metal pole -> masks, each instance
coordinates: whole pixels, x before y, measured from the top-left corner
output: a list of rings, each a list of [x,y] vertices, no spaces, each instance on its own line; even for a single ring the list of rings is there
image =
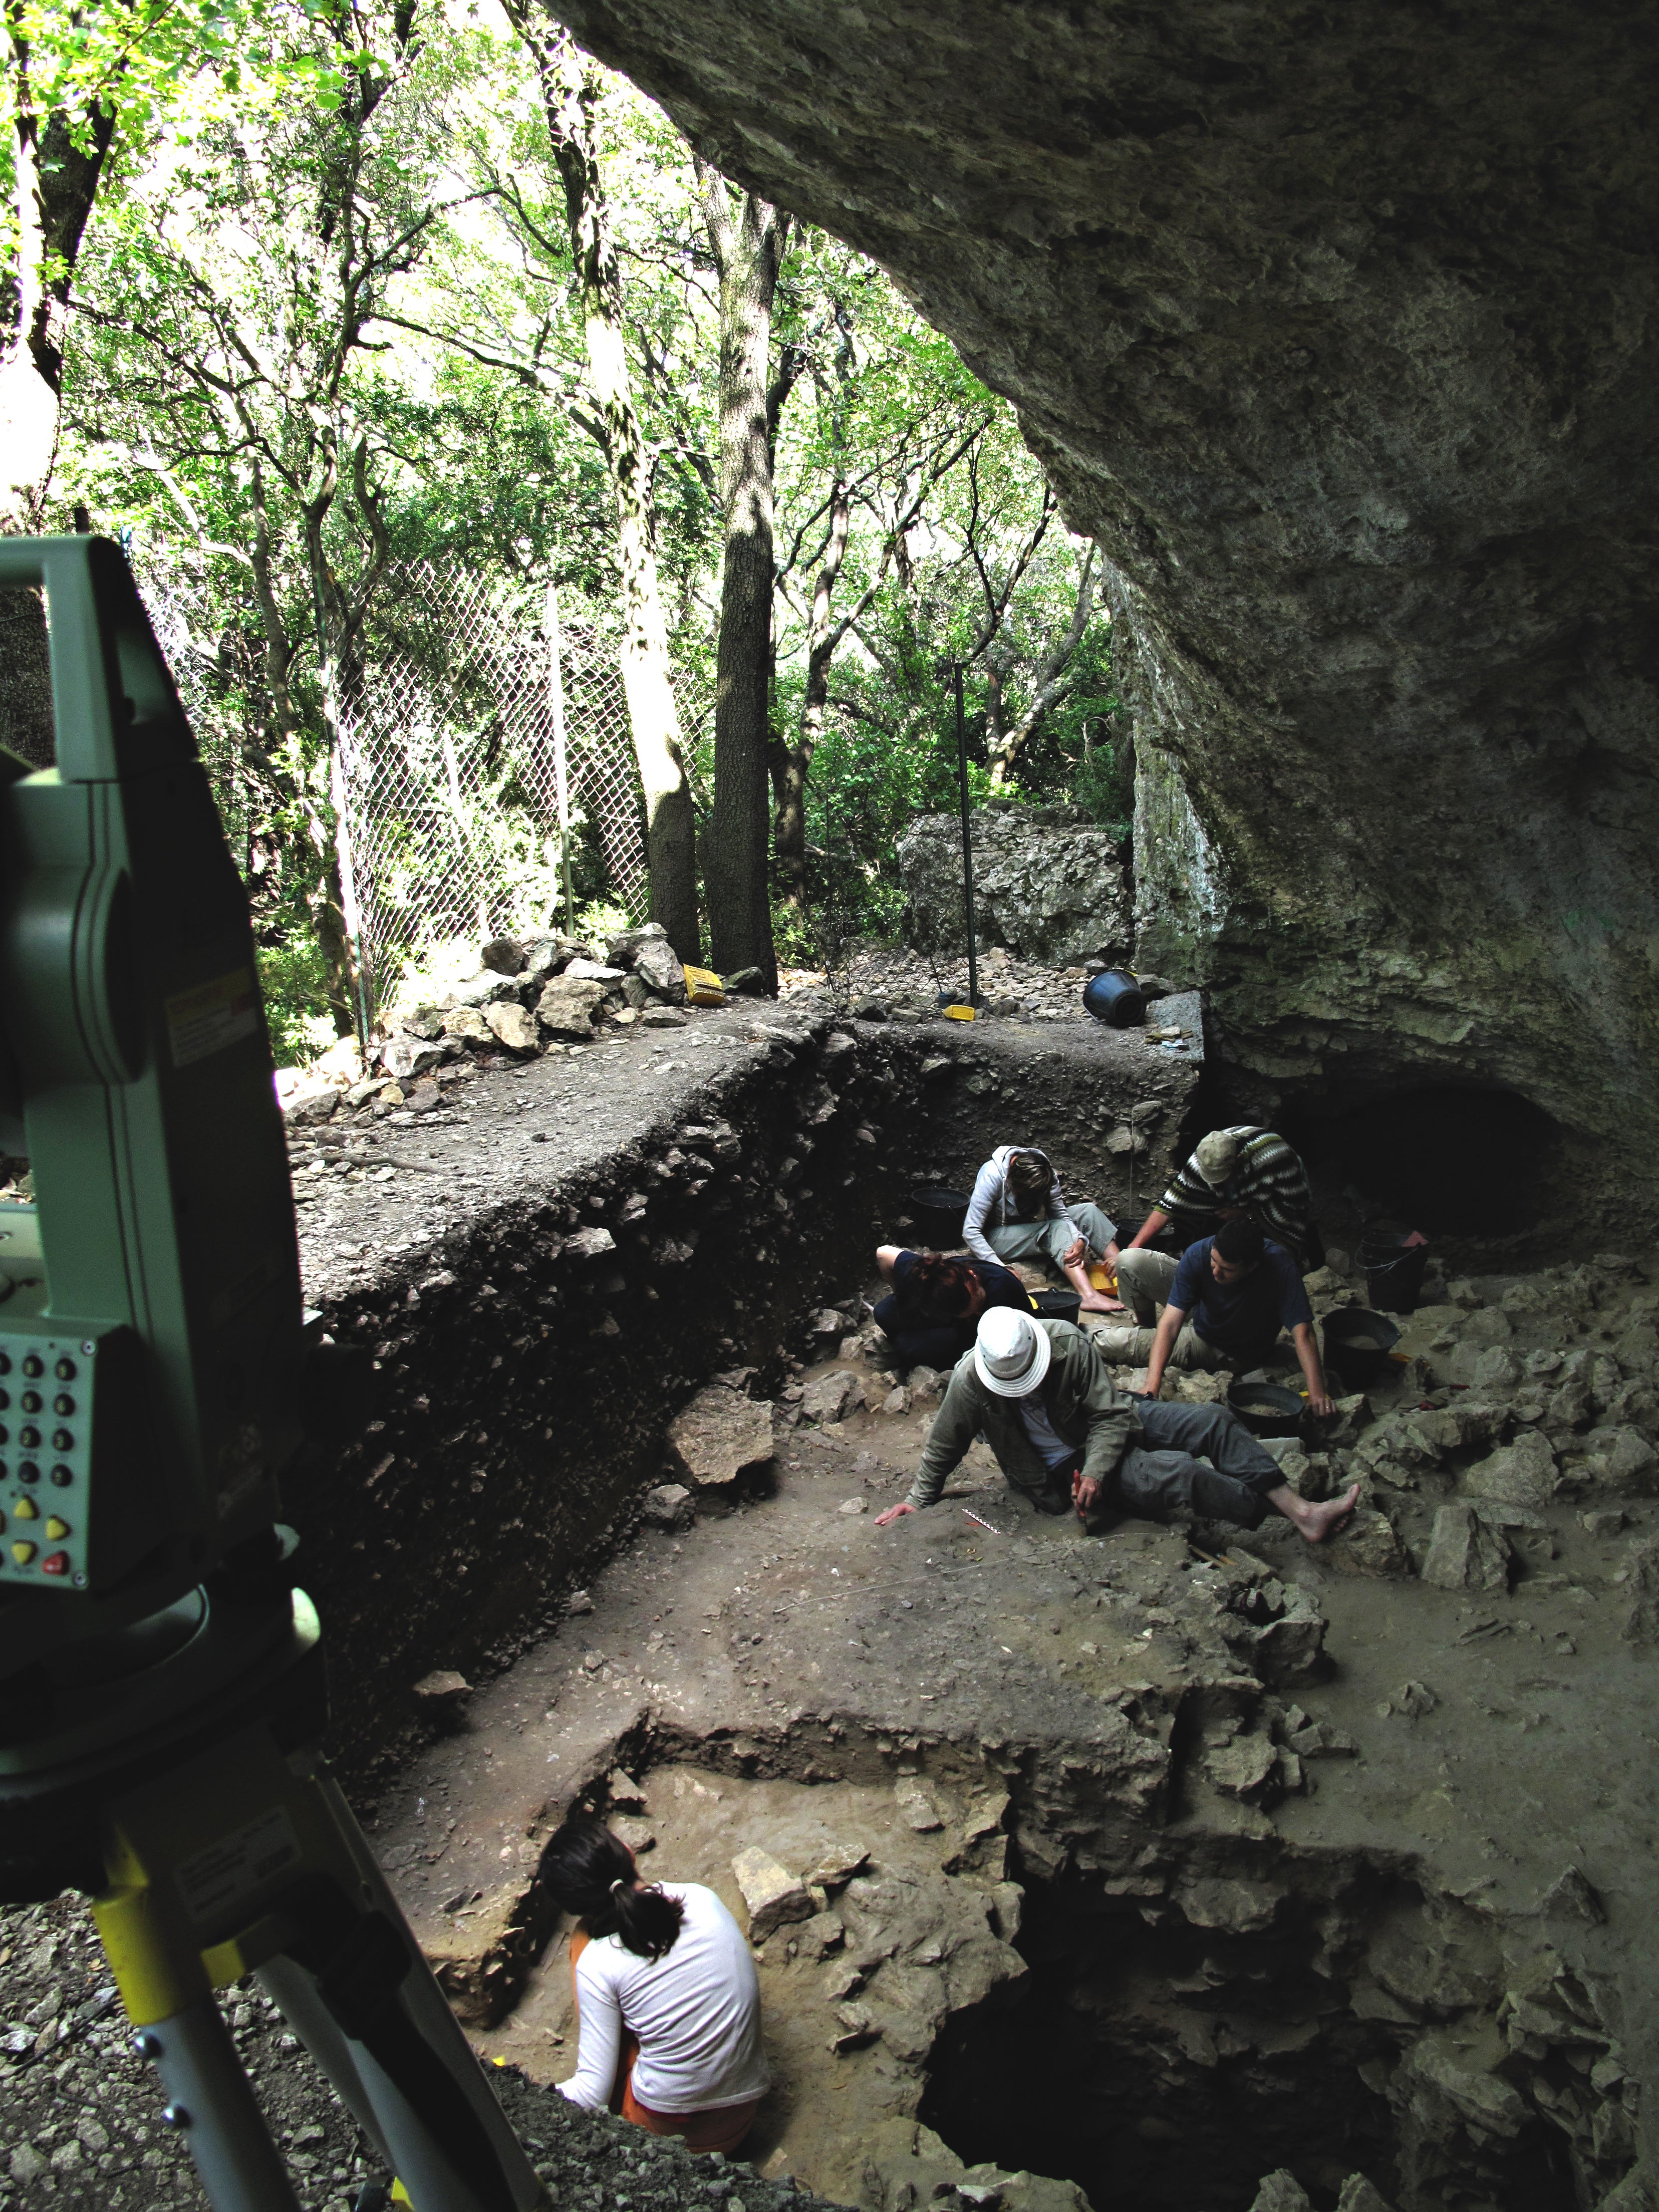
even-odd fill
[[[549,641],[549,702],[553,730],[556,795],[560,826],[562,881],[568,931],[574,936],[575,928],[569,857],[569,817],[560,623],[556,586],[550,581],[546,592],[546,626]]]
[[[969,1005],[977,1008],[978,1001],[969,788],[964,714],[963,664],[958,660],[952,663],[958,753],[965,914],[969,968]]]

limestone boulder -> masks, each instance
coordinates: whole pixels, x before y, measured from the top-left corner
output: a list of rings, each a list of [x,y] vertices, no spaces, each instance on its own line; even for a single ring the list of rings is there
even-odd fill
[[[459,1006],[446,1010],[442,1017],[444,1034],[467,1042],[489,1043],[493,1040],[493,1033],[482,1013],[471,1007]]]
[[[802,1388],[801,1409],[805,1417],[821,1425],[841,1420],[866,1401],[865,1385],[857,1375],[844,1368],[837,1368],[828,1374],[813,1378]]]
[[[1522,1431],[1510,1446],[1494,1452],[1467,1471],[1462,1487],[1468,1497],[1538,1510],[1547,1504],[1561,1487],[1556,1457],[1547,1438],[1534,1429]]]
[[[536,1017],[542,1028],[555,1036],[583,1039],[592,1036],[594,1020],[605,995],[602,983],[563,974],[552,979],[543,988],[537,1001]]]
[[[664,1004],[683,1005],[687,995],[683,965],[665,938],[647,939],[640,947],[632,963],[633,974]]]
[[[976,937],[980,945],[1003,945],[1020,957],[1061,965],[1096,957],[1113,960],[1127,956],[1133,935],[1129,899],[1117,841],[1079,808],[1001,806],[979,810],[970,816]],[[922,817],[905,833],[897,848],[912,943],[935,955],[953,955],[966,949],[960,818],[955,815]]]
[[[1450,1502],[1437,1510],[1430,1547],[1421,1572],[1421,1580],[1440,1589],[1508,1589],[1513,1555],[1501,1528],[1491,1527],[1471,1506]]]
[[[400,1079],[417,1077],[441,1065],[445,1056],[441,1045],[404,1033],[392,1036],[380,1052],[380,1064],[389,1076]]]
[[[669,1427],[667,1443],[671,1457],[685,1479],[696,1490],[719,1491],[731,1486],[743,1473],[765,1465],[774,1457],[773,1408],[770,1401],[754,1401],[723,1383],[707,1385],[681,1410]]]
[[[760,1943],[781,1925],[813,1917],[817,1905],[805,1882],[758,1846],[748,1846],[737,1852],[731,1865],[747,1911],[750,1941]]]
[[[528,1054],[539,1048],[540,1037],[536,1018],[518,1002],[510,1000],[490,1005],[483,1010],[483,1020],[497,1041],[512,1052]]]

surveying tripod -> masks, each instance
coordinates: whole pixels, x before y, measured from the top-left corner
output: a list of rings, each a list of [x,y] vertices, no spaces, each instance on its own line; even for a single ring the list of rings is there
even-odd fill
[[[253,1972],[332,2084],[416,2212],[529,2212],[549,2203],[318,1752],[327,1712],[320,1626],[291,1569],[293,1536],[278,1524],[277,1479],[306,1438],[339,1435],[341,1376],[303,1316],[290,1185],[246,905],[177,695],[121,554],[102,539],[0,539],[0,587],[45,589],[58,763],[42,773],[0,753],[0,1151],[29,1160],[33,1202],[0,1201],[0,1900],[29,1902],[73,1887],[87,1893],[141,2055],[152,2063],[216,2212],[297,2212],[298,2203],[213,1993]]]

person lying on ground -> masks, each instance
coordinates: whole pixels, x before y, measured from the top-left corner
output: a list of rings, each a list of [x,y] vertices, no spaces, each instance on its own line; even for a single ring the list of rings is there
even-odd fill
[[[758,1978],[746,1941],[715,1892],[700,1884],[642,1884],[631,1850],[596,1818],[574,1814],[555,1832],[542,1854],[541,1875],[556,1900],[580,1921],[569,1948],[580,2030],[577,2070],[559,2092],[586,2110],[610,2109],[653,2135],[678,2136],[694,2151],[732,2153],[748,2132],[769,2080],[763,2052]]]
[[[948,1370],[972,1345],[978,1318],[990,1305],[1030,1312],[1030,1297],[1017,1276],[994,1261],[956,1258],[890,1245],[878,1247],[877,1263],[880,1274],[895,1284],[893,1293],[877,1303],[872,1315],[891,1345],[896,1363],[902,1371],[917,1365]]]
[[[1221,1407],[1139,1400],[1120,1391],[1095,1344],[1075,1325],[994,1308],[981,1316],[974,1349],[958,1363],[927,1440],[922,1461],[908,1498],[877,1517],[878,1527],[936,1504],[947,1479],[978,1435],[984,1436],[1007,1482],[1044,1512],[1060,1513],[1071,1504],[1085,1521],[1103,1504],[1150,1518],[1168,1518],[1182,1511],[1253,1529],[1273,1510],[1290,1520],[1309,1542],[1322,1542],[1348,1519],[1358,1498],[1357,1484],[1340,1498],[1318,1503],[1304,1500],[1285,1483],[1277,1463],[1237,1418]]]
[[[1119,1258],[1128,1261],[1127,1276],[1120,1264],[1118,1285],[1125,1298],[1135,1304],[1133,1287],[1141,1262],[1136,1257],[1172,1220],[1182,1248],[1212,1231],[1214,1225],[1243,1214],[1256,1220],[1266,1234],[1289,1252],[1299,1272],[1323,1262],[1322,1243],[1311,1218],[1311,1199],[1306,1170],[1299,1157],[1282,1137],[1264,1127],[1241,1125],[1209,1133],[1201,1141]]]
[[[1265,1237],[1255,1221],[1235,1215],[1217,1235],[1194,1243],[1177,1261],[1162,1254],[1146,1253],[1127,1282],[1139,1327],[1096,1327],[1093,1339],[1109,1363],[1147,1366],[1146,1392],[1156,1398],[1167,1370],[1228,1369],[1239,1375],[1260,1366],[1272,1355],[1282,1328],[1290,1331],[1312,1413],[1321,1417],[1334,1412],[1315,1336],[1312,1311],[1291,1255]],[[1154,1301],[1164,1309],[1152,1328]]]
[[[1087,1272],[1091,1258],[1113,1271],[1118,1257],[1115,1226],[1099,1207],[1088,1201],[1064,1202],[1057,1174],[1041,1150],[1006,1146],[999,1147],[979,1171],[964,1220],[963,1240],[974,1257],[987,1261],[1024,1260],[1045,1253],[1080,1295],[1084,1312],[1121,1311],[1121,1303],[1092,1287]]]

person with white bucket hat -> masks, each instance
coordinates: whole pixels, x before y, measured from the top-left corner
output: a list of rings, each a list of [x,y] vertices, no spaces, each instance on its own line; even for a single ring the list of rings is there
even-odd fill
[[[1316,1504],[1303,1499],[1284,1482],[1277,1463],[1237,1418],[1220,1406],[1139,1400],[1119,1390],[1105,1362],[1085,1333],[1073,1325],[997,1307],[981,1316],[974,1346],[956,1365],[908,1498],[877,1518],[878,1526],[936,1504],[947,1479],[977,1437],[983,1434],[1010,1486],[1027,1495],[1038,1510],[1058,1514],[1073,1506],[1085,1520],[1103,1504],[1153,1519],[1190,1514],[1252,1528],[1276,1510],[1310,1542],[1322,1542],[1350,1517],[1358,1497],[1358,1485],[1340,1498]]]

